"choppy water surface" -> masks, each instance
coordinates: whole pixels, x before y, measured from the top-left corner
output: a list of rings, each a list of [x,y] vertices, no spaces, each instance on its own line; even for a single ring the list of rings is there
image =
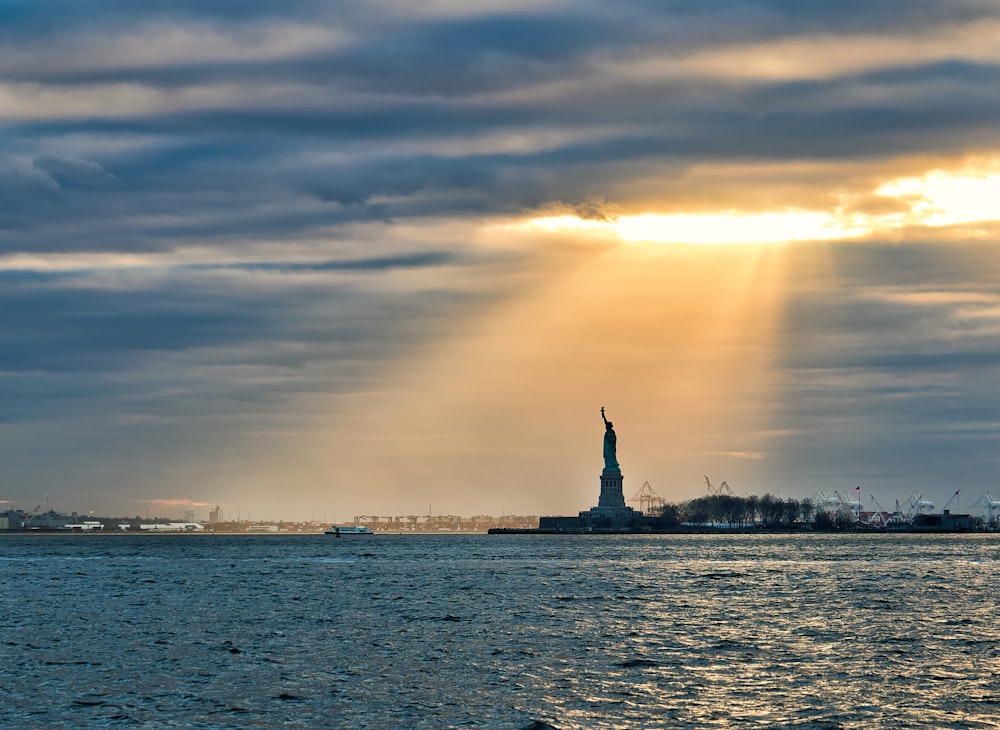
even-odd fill
[[[0,537],[0,724],[11,727],[384,728],[388,727],[611,728],[995,728],[1000,710],[1000,630],[997,623],[1000,536],[382,536],[338,539],[326,536],[65,536]]]

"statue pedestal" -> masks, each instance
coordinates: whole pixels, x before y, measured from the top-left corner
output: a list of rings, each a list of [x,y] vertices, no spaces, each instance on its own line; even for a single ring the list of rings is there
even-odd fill
[[[601,510],[627,510],[623,492],[623,476],[620,469],[613,470],[603,469],[601,476],[601,487],[598,504],[594,509]]]
[[[549,533],[574,533],[579,534],[602,533],[606,534],[650,532],[653,522],[648,518],[644,518],[643,513],[626,505],[623,490],[623,476],[619,468],[613,469],[605,468],[601,475],[601,489],[598,504],[591,509],[579,512],[577,517],[540,517],[538,530]]]
[[[619,469],[612,470],[604,469],[601,475],[601,489],[598,504],[589,510],[581,511],[579,515],[581,526],[586,529],[615,531],[633,525],[637,518],[643,517],[641,513],[626,505],[623,492],[623,476]]]

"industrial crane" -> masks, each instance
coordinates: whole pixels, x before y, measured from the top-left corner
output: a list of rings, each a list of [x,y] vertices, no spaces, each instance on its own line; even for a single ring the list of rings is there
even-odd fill
[[[704,478],[707,485],[709,495],[717,496],[724,495],[734,496],[734,493],[726,481],[723,481],[717,488],[713,486],[709,478],[705,474]]]
[[[648,481],[645,481],[640,489],[629,501],[635,503],[639,503],[639,510],[645,514],[653,514],[663,507],[664,503],[664,499],[657,494]]]
[[[869,523],[870,525],[876,522],[883,528],[887,526],[887,518],[888,514],[882,507],[873,494],[870,495],[872,501],[876,508],[876,512],[869,518]]]
[[[933,510],[934,506],[933,502],[923,499],[923,493],[914,492],[907,502],[908,510],[906,516],[908,520],[912,520],[915,515],[923,514],[924,509],[928,511]]]
[[[861,496],[860,485],[850,493],[842,493],[835,490],[834,492],[840,500],[843,507],[851,512],[856,522],[860,522],[860,516],[863,506]]]
[[[946,511],[950,507],[953,502],[958,503],[957,501],[959,496],[959,494],[963,487],[959,487],[944,506],[943,510]]]
[[[908,524],[910,521],[903,512],[898,499],[895,499],[895,508],[893,514],[891,515],[890,522],[899,525]]]
[[[831,493],[827,491],[819,491],[813,496],[812,500],[817,512],[832,514],[838,511],[841,504],[841,499],[839,495],[835,493]]]
[[[995,516],[1000,510],[1000,500],[993,496],[990,492],[986,492],[973,506],[984,510],[987,518],[987,525],[995,528],[997,520]]]

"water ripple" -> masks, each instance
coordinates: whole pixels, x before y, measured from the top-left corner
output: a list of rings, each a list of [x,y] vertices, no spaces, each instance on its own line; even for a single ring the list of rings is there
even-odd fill
[[[513,728],[993,728],[1000,701],[1000,635],[995,618],[1000,543],[995,536],[533,536],[379,536],[362,544],[316,536],[38,536],[0,539],[0,626],[3,630],[0,694],[6,725],[23,727],[368,728],[508,727]]]

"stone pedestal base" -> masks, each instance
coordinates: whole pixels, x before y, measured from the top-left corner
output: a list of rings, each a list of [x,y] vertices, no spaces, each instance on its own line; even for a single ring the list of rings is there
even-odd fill
[[[601,487],[598,504],[595,509],[604,510],[625,510],[626,506],[623,491],[623,476],[620,470],[612,470],[604,469],[601,475]]]
[[[604,469],[601,475],[601,488],[598,505],[586,511],[581,511],[579,515],[581,528],[589,530],[617,531],[631,527],[638,518],[642,517],[642,513],[626,505],[623,492],[623,476],[619,470],[612,470]]]

